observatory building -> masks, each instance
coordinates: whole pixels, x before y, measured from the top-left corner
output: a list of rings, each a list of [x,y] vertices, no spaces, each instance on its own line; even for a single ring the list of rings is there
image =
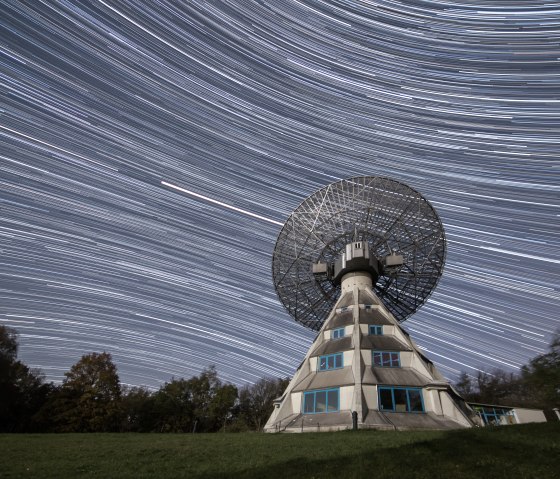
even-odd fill
[[[435,211],[421,195],[404,184],[382,177],[357,177],[334,183],[312,195],[293,212],[279,235],[273,258],[273,275],[279,298],[295,319],[319,333],[283,395],[275,401],[273,412],[265,427],[266,432],[296,432],[336,430],[353,428],[406,429],[445,429],[473,426],[473,411],[452,388],[399,324],[423,304],[435,286],[441,274],[445,257],[445,240],[443,229]]]

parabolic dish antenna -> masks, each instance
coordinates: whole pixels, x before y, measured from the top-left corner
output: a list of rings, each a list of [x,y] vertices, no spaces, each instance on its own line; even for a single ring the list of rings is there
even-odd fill
[[[361,176],[335,182],[315,192],[299,205],[289,217],[279,234],[273,254],[273,280],[279,299],[296,321],[313,330],[319,330],[339,297],[341,289],[334,272],[335,264],[349,243],[366,242],[378,273],[374,275],[374,291],[383,303],[399,322],[406,320],[427,300],[442,274],[446,252],[445,236],[442,224],[435,210],[421,194],[403,183],[385,177]]]

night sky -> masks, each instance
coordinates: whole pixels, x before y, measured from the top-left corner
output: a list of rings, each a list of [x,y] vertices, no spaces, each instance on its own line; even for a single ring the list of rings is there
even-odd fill
[[[560,4],[546,1],[505,2],[497,1],[249,1],[3,1],[0,7],[0,322],[20,332],[20,359],[56,382],[85,352],[111,352],[123,383],[157,388],[172,377],[190,377],[214,363],[221,378],[239,385],[267,376],[292,376],[316,334],[295,322],[277,300],[271,276],[272,251],[284,220],[305,198],[333,181],[363,174],[392,177],[421,192],[439,212],[448,239],[447,266],[430,300],[403,325],[447,378],[454,379],[461,370],[502,368],[512,372],[546,349],[559,325],[560,201]]]

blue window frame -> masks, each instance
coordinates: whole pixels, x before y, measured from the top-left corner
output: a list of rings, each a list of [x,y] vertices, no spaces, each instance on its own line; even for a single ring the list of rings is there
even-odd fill
[[[379,325],[370,325],[369,328],[369,334],[372,335],[383,335],[383,327]]]
[[[304,393],[303,410],[303,414],[312,414],[338,412],[339,410],[339,388],[334,388],[332,389],[309,391]]]
[[[379,410],[386,412],[399,412],[420,413],[424,412],[424,407],[422,394],[422,390],[418,388],[383,387],[379,387]]]
[[[398,352],[376,351],[372,351],[372,360],[373,366],[382,367],[400,367],[400,353]]]
[[[473,408],[480,416],[482,418],[485,425],[513,424],[514,420],[513,411],[510,409],[499,408],[495,408],[490,406],[473,406]]]
[[[335,354],[320,356],[319,359],[319,371],[323,371],[328,370],[342,368],[343,366],[343,353],[335,353]]]
[[[345,336],[345,329],[343,326],[342,328],[338,328],[331,331],[331,338],[333,339],[337,339],[341,338]]]

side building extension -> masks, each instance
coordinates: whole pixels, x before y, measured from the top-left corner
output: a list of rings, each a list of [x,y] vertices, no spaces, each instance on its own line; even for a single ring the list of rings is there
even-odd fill
[[[536,422],[546,422],[547,419],[543,410],[538,409],[495,405],[485,404],[469,402],[468,404],[473,410],[479,418],[481,423],[485,426],[487,426],[522,424]]]

